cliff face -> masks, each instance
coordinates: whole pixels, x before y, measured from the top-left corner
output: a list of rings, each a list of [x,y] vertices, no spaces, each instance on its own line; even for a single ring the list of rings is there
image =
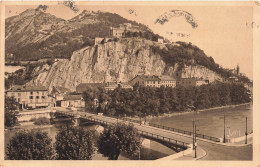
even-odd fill
[[[75,90],[76,86],[81,83],[95,83],[116,81],[127,82],[137,75],[145,74],[146,75],[168,75],[176,78],[177,65],[174,67],[166,67],[166,65],[159,54],[153,53],[149,46],[154,45],[158,45],[163,49],[164,45],[153,42],[140,39],[123,39],[117,42],[110,42],[92,47],[87,47],[73,53],[71,60],[64,59],[56,62],[51,66],[46,65],[40,69],[35,69],[34,73],[39,74],[33,82],[40,83],[47,87],[51,88],[54,86],[63,86],[72,90]],[[181,73],[182,77],[196,77],[210,80],[211,82],[221,77],[202,66],[186,66]]]

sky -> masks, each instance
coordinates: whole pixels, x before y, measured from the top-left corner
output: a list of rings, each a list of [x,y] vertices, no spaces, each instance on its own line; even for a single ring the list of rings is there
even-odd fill
[[[181,41],[190,42],[203,50],[209,56],[213,57],[216,63],[220,64],[222,67],[232,69],[239,65],[240,67],[240,72],[244,73],[251,79],[253,79],[253,27],[260,23],[256,22],[252,26],[253,18],[253,8],[251,2],[216,2],[202,2],[198,3],[194,2],[178,2],[158,3],[152,3],[148,2],[142,3],[133,2],[126,4],[118,3],[114,2],[113,4],[106,2],[93,2],[83,5],[82,2],[76,2],[75,5],[80,10],[78,13],[74,13],[70,8],[62,4],[54,3],[48,6],[47,12],[63,19],[69,19],[79,14],[84,10],[96,11],[100,10],[118,14],[128,19],[133,20],[146,25],[155,32],[173,41]],[[169,18],[169,21],[162,25],[157,23],[155,24],[156,19],[166,13],[171,13],[172,10],[180,10],[190,13],[198,26],[197,28],[193,28],[186,20],[184,16],[178,16]],[[36,6],[28,5],[10,5],[6,6],[5,11],[6,18],[20,13],[29,8],[36,8],[38,4]],[[183,36],[178,35],[183,33]]]

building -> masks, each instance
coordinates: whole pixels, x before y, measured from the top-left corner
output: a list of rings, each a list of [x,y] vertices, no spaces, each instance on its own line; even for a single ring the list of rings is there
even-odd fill
[[[130,30],[132,26],[130,23],[122,23],[124,24],[120,24],[119,27],[110,27],[110,36],[121,38],[121,37],[125,37],[127,31],[131,31]]]
[[[67,94],[69,95],[64,95],[64,97],[61,101],[61,107],[71,107],[80,108],[85,107],[85,102],[82,96],[83,95],[71,95]]]
[[[161,44],[165,43],[164,42],[164,39],[162,38],[158,38],[157,42]]]
[[[104,90],[113,90],[119,87],[125,89],[133,89],[133,87],[129,84],[126,82],[108,82],[106,83],[104,88],[106,89]]]
[[[105,83],[83,83],[79,84],[76,88],[76,93],[81,94],[88,90],[89,88],[94,89],[98,89],[98,87],[103,88],[106,90],[113,90],[117,88],[118,87],[120,87],[126,89],[133,89],[133,87],[129,84],[125,82],[109,82]]]
[[[71,90],[67,88],[63,87],[53,87],[51,94],[51,96],[55,99],[56,103],[57,108],[58,107],[61,107],[61,102],[64,98],[64,96],[70,92],[71,92]]]
[[[47,107],[53,105],[52,103],[54,103],[48,95],[48,91],[44,86],[32,85],[15,85],[10,88],[10,89],[6,91],[6,96],[9,97],[14,97],[20,105],[20,109],[30,108],[34,108]]]
[[[176,87],[177,85],[177,87],[181,86],[185,87],[194,86],[200,86],[205,84],[209,84],[209,80],[205,80],[193,78],[179,78],[177,81]]]
[[[175,87],[176,85],[176,80],[172,78],[169,76],[164,75],[159,77],[155,75],[151,76],[147,75],[137,75],[137,76],[133,78],[133,79],[129,82],[133,85],[137,83],[140,85],[146,86],[157,87],[162,87],[160,86],[169,87]]]
[[[160,86],[169,87],[176,87],[176,80],[175,79],[171,77],[166,75],[163,75],[159,77],[161,80],[160,84],[162,85]]]
[[[125,37],[126,31],[126,29],[124,28],[118,27],[120,28],[110,27],[110,36],[121,38],[121,37]]]

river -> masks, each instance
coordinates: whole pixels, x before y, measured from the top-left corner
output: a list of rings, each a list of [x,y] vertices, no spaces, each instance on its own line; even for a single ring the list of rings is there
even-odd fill
[[[175,153],[173,150],[157,142],[151,140],[150,142],[143,144],[140,153],[140,159],[143,160],[153,160],[167,156]],[[52,139],[52,140],[54,144],[56,133],[57,135],[58,127],[64,124],[66,123],[65,122],[57,124],[56,124],[52,126],[44,127],[32,125],[28,126],[21,126],[20,129],[15,129],[9,130],[5,132],[5,150],[10,139],[14,136],[16,132],[22,129],[26,129],[28,130],[33,129],[40,130],[44,132],[47,132]],[[119,160],[138,160],[139,158],[139,154],[133,155],[135,156],[130,156],[124,153],[121,153],[118,159]],[[107,157],[103,157],[101,153],[95,152],[92,159],[95,160],[107,160]],[[94,130],[96,129],[96,125],[89,125],[87,126],[81,126],[84,128],[90,130]]]
[[[192,131],[192,120],[194,119],[196,121],[197,129],[199,130],[198,134],[199,133],[215,137],[223,138],[224,120],[224,116],[225,114],[226,126],[226,132],[227,138],[232,138],[245,135],[245,120],[248,116],[248,132],[252,132],[253,122],[252,124],[253,111],[253,107],[251,104],[250,106],[246,106],[216,111],[205,111],[198,113],[194,113],[182,114],[169,117],[154,118],[150,120],[150,122],[166,126],[177,128],[184,130]],[[155,141],[151,141],[148,145],[142,147],[141,152],[141,160],[152,160],[160,158],[169,155],[176,153],[167,147]],[[37,128],[43,131],[48,132],[54,142],[58,124],[53,126],[44,128]],[[17,129],[5,131],[5,148],[11,137],[16,133]],[[137,155],[133,156],[129,156],[123,153],[119,156],[119,160],[137,160],[139,156]],[[107,159],[107,158],[96,152],[93,157],[94,160],[103,160]],[[84,128],[91,130],[95,129],[95,125],[88,126],[84,126]],[[26,126],[21,129],[28,129],[35,128],[38,126]]]
[[[248,120],[247,126],[248,132],[251,132],[253,128],[253,105],[249,106],[243,106],[221,110],[215,111],[204,111],[197,113],[193,112],[193,113],[182,114],[169,117],[155,118],[151,119],[150,122],[153,123],[165,126],[172,127],[184,130],[191,131],[192,133],[192,122],[194,118],[197,128],[201,134],[221,138],[223,138],[224,134],[224,114],[225,116],[226,130],[226,134],[228,138],[233,138],[245,135],[246,123],[246,116]]]

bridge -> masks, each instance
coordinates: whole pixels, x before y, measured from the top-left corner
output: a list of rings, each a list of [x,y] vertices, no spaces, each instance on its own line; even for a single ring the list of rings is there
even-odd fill
[[[86,120],[107,126],[108,125],[119,122],[128,123],[132,123],[138,131],[139,134],[147,138],[154,139],[168,146],[169,146],[177,152],[181,151],[190,147],[191,147],[189,142],[184,141],[176,139],[174,139],[170,134],[166,135],[162,133],[157,132],[161,129],[153,127],[152,127],[145,125],[140,125],[140,123],[137,123],[120,119],[98,115],[93,114],[84,112],[74,111],[57,111],[55,112],[65,116],[69,116],[73,118],[74,118],[74,122],[75,126],[80,124],[80,120]]]
[[[164,142],[172,145],[177,149],[176,151],[185,149],[190,150],[188,149],[193,146],[191,144],[192,142],[192,135],[190,132],[176,129],[168,127],[164,127],[160,125],[152,124],[146,125],[140,124],[140,122],[135,120],[127,119],[120,119],[99,115],[89,113],[80,111],[60,111],[57,108],[56,112],[65,116],[69,116],[74,118],[76,125],[80,123],[80,120],[86,120],[105,125],[107,125],[119,122],[132,123],[141,135],[149,137],[158,141]],[[238,145],[231,145],[224,143],[219,142],[217,138],[212,137],[200,134],[197,134],[197,143],[199,147],[206,151],[207,155],[201,159],[204,160],[252,160],[252,143],[246,145],[242,144]]]

